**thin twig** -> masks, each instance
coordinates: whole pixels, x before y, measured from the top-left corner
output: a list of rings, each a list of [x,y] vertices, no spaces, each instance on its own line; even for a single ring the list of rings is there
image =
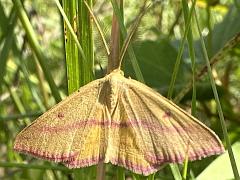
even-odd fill
[[[231,50],[237,45],[240,43],[240,32],[239,32],[230,40],[225,44],[223,48],[222,48],[212,57],[210,61],[210,65],[211,67],[215,65],[219,60],[223,59],[224,55],[228,53]],[[174,101],[177,102],[181,101],[182,98],[191,90],[192,86],[192,81],[188,81],[190,82],[185,86],[185,88],[181,90],[179,94],[174,98]],[[206,65],[202,67],[201,70],[196,73],[196,80],[199,80],[206,74],[207,70],[207,65]]]

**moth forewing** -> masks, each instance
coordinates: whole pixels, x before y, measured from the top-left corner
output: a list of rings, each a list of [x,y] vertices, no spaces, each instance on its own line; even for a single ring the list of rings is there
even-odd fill
[[[103,78],[92,82],[81,88],[38,118],[29,126],[19,133],[15,140],[14,149],[18,151],[30,154],[37,157],[57,162],[62,162],[67,166],[71,168],[83,167],[93,165],[102,162],[115,164],[126,168],[136,173],[147,175],[157,171],[163,163],[182,163],[187,156],[191,160],[201,159],[206,156],[222,153],[224,150],[222,143],[213,131],[183,110],[172,102],[145,85],[135,80],[125,78],[121,70],[116,70]]]

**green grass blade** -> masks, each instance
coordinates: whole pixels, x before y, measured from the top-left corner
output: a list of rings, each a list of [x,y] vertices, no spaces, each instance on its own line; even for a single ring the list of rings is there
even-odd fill
[[[26,66],[25,62],[21,61],[20,60],[19,65],[23,74],[28,87],[33,97],[33,98],[38,106],[42,112],[45,112],[46,110],[46,108],[42,102],[40,98],[36,89],[34,88],[32,83],[30,79],[29,78],[29,74],[27,69]]]
[[[194,116],[196,113],[196,86],[195,81],[196,68],[195,61],[196,61],[194,48],[193,43],[192,29],[191,26],[190,27],[187,37],[189,53],[191,59],[192,65],[192,89],[193,87],[192,96],[192,106],[191,111],[192,109],[192,115]],[[184,17],[185,23],[185,28],[187,28],[187,20],[189,13],[189,8],[186,0],[182,0],[182,4]]]
[[[10,168],[14,168],[29,169],[37,169],[52,170],[56,170],[68,172],[72,172],[72,170],[68,168],[61,166],[45,165],[28,164],[21,163],[9,162],[8,162],[0,162],[0,167]]]
[[[117,180],[125,180],[125,173],[123,168],[121,167],[117,167]]]
[[[193,15],[193,8],[195,7],[196,1],[197,0],[194,0],[194,1],[190,10],[186,25],[186,29],[185,29],[183,38],[180,45],[180,49],[179,49],[175,65],[174,64],[174,68],[171,80],[169,87],[168,93],[167,97],[170,99],[172,98],[173,90],[174,90],[174,86],[176,79],[180,64],[182,55],[184,48],[184,44],[188,34],[190,28],[192,15]]]
[[[63,5],[64,11],[58,1],[59,0],[55,0],[56,3],[65,21],[67,27],[65,27],[66,31],[65,38],[65,45],[66,59],[68,82],[68,93],[70,94],[75,91],[81,86],[89,82],[93,79],[93,47],[92,28],[92,24],[90,20],[90,15],[87,8],[84,3],[85,2],[79,1],[66,1],[68,0],[63,1]],[[91,8],[91,1],[88,1],[88,4]],[[75,33],[79,36],[80,42],[78,38]],[[75,26],[75,29],[71,28]]]
[[[30,77],[30,74],[28,70],[26,62],[21,58],[22,54],[16,45],[17,44],[13,44],[12,50],[14,55],[15,55],[16,59],[16,63],[19,67],[21,71],[23,74],[23,76],[28,87],[34,100],[42,112],[45,112],[46,110],[46,108],[42,102],[41,98],[38,93],[36,88],[31,81],[29,77]],[[37,60],[33,61],[36,62],[36,61]]]
[[[102,29],[101,28],[100,23],[99,25],[98,21],[93,12],[85,0],[84,1],[84,2],[89,11],[90,15],[91,13],[91,17],[92,17],[95,24],[99,33],[104,46],[106,51],[106,54],[109,55],[110,53],[110,51],[105,37]]]
[[[177,165],[178,164],[169,164],[171,170],[174,178],[176,180],[182,180],[182,177],[179,169]]]
[[[30,112],[28,113],[20,114],[16,114],[5,116],[0,116],[0,121],[2,121],[15,120],[27,118],[31,118],[33,117],[35,118],[43,114],[41,113],[43,112]]]
[[[62,14],[63,18],[65,22],[64,24],[65,28],[65,50],[67,75],[68,83],[68,94],[70,94],[75,91],[80,87],[80,78],[81,73],[80,71],[81,67],[80,66],[79,51],[83,53],[83,58],[86,59],[86,57],[80,44],[75,33],[78,30],[73,30],[72,26],[73,27],[76,26],[76,12],[77,6],[75,1],[71,1],[65,0],[63,2],[63,6],[65,13],[62,11],[61,6],[57,0],[56,3],[59,7],[59,9]]]
[[[188,166],[188,157],[186,157],[184,162],[183,167],[182,176],[184,180],[188,179],[187,178]]]
[[[86,56],[86,62],[84,62],[84,59],[80,59],[81,73],[82,71],[81,75],[84,77],[83,78],[81,82],[80,80],[81,86],[86,84],[92,80],[94,75],[94,52],[93,37],[93,33],[91,16],[87,7],[83,1],[77,1],[78,3],[77,12],[78,10],[77,17],[77,31],[79,35],[80,43]],[[92,8],[92,0],[87,0],[86,3],[90,6],[88,7]]]
[[[60,102],[61,101],[61,97],[57,87],[53,79],[49,69],[46,63],[47,61],[46,57],[45,57],[43,52],[37,39],[37,35],[35,33],[22,4],[21,1],[22,0],[12,0],[13,3],[17,11],[18,16],[26,33],[28,40],[29,43],[33,51],[36,55],[43,71],[46,79],[49,85],[56,102]]]
[[[11,86],[10,88],[10,86],[4,79],[4,83],[8,90],[11,96],[12,100],[14,103],[18,111],[22,114],[26,114],[26,111],[24,106],[20,98],[16,92]],[[28,118],[24,118],[24,121],[27,125],[30,124],[30,120]]]
[[[191,113],[194,117],[196,113],[196,89],[195,76],[196,72],[195,59],[195,53],[193,43],[192,29],[190,24],[188,35],[187,33],[187,38],[189,54],[191,59],[192,67],[192,90],[192,98],[191,109]],[[188,3],[186,0],[182,0],[182,5],[184,17],[185,25],[185,29],[187,29],[187,22],[189,14],[189,10]],[[182,175],[183,179],[187,179],[188,160],[188,156],[187,156],[184,162],[183,172]]]
[[[149,175],[147,180],[154,180],[155,178],[155,173],[154,173],[150,175]]]
[[[209,60],[207,51],[203,37],[201,33],[201,31],[196,13],[194,8],[194,15],[197,26],[198,31],[200,38],[200,40],[204,56],[207,65],[208,73],[211,83],[212,88],[217,106],[217,108],[219,116],[222,129],[225,141],[226,141],[228,152],[232,168],[234,175],[236,180],[240,180],[240,178],[236,163],[232,149],[230,141],[228,135],[227,128],[225,122],[223,113],[217,90],[212,72],[211,67]]]
[[[70,14],[66,15],[60,3],[59,4],[59,0],[55,0],[55,2],[65,22],[67,27],[69,30],[72,37],[76,44],[78,49],[81,54],[82,57],[85,61],[86,57],[82,47],[81,46],[79,41],[78,40],[77,36],[74,31],[77,31],[75,30],[74,30],[68,18],[70,17]],[[70,2],[65,1],[63,4],[70,9],[66,10],[72,13],[75,9],[76,10],[77,6],[76,8],[76,3],[73,1],[68,1]],[[74,17],[75,13],[71,14],[71,18],[73,21]]]
[[[13,41],[13,35],[14,29],[16,22],[16,13],[13,8],[13,10],[8,20],[9,21],[8,28],[7,32],[6,33],[5,31],[6,35],[3,47],[2,47],[0,55],[0,91],[1,93],[1,89],[3,82],[6,71],[6,66],[9,52],[11,48]]]

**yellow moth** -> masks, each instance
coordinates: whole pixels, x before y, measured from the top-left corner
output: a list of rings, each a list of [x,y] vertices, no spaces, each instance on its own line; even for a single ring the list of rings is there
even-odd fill
[[[91,82],[84,86],[35,120],[32,124],[21,131],[16,138],[14,146],[15,150],[48,160],[62,163],[71,168],[90,166],[101,162],[110,163],[124,167],[136,173],[147,175],[155,172],[165,163],[182,163],[187,156],[189,160],[196,160],[208,156],[221,153],[224,151],[223,145],[215,133],[202,123],[172,102],[145,85],[135,80],[125,78],[122,71],[118,70],[114,70],[103,78]]]

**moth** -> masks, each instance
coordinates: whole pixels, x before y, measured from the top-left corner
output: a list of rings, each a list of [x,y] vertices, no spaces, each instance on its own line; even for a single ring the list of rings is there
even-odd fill
[[[60,162],[71,168],[76,168],[94,165],[101,162],[108,163],[124,167],[138,174],[148,175],[159,170],[160,166],[166,163],[181,163],[187,158],[192,161],[224,152],[224,148],[221,142],[214,132],[202,123],[172,102],[153,90],[149,87],[133,79],[125,78],[123,72],[117,69],[113,71],[105,77],[91,82],[83,87],[49,110],[20,132],[15,139],[14,148],[16,151],[29,154],[36,157],[56,162]]]

